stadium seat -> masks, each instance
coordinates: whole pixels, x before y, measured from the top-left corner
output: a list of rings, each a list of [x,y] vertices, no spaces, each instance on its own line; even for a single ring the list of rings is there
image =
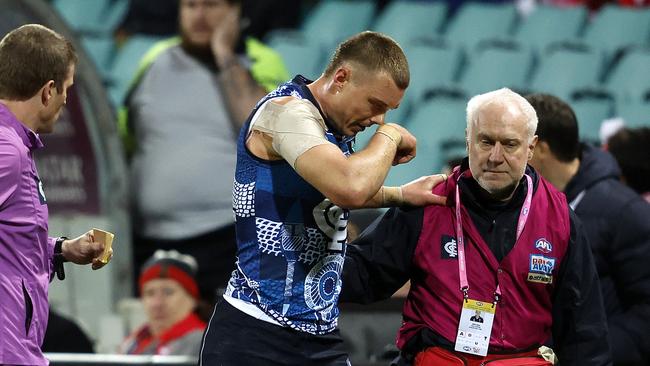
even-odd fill
[[[477,46],[477,50],[472,52],[472,56],[468,60],[468,65],[460,76],[459,85],[471,95],[475,95],[504,87],[508,87],[515,90],[525,90],[532,61],[532,55],[531,51],[520,44],[515,42],[493,41],[483,41]]]
[[[268,45],[279,53],[282,57],[289,72],[292,77],[298,73],[313,80],[319,77],[325,66],[327,60],[320,48],[316,43],[307,41],[306,37],[300,32],[280,32],[276,31],[270,33],[266,40]]]
[[[376,19],[376,21],[372,27],[373,30],[386,34],[392,37],[404,47],[408,47],[409,43],[414,40],[431,37],[435,36],[439,31],[445,18],[446,12],[446,5],[442,2],[392,1],[382,12]]]
[[[84,35],[107,36],[111,35],[126,15],[129,5],[129,0],[54,0],[53,4],[55,8],[65,21],[76,31]]]
[[[113,103],[117,106],[121,105],[131,83],[135,75],[141,60],[145,53],[156,43],[163,38],[143,35],[134,35],[128,39],[118,52],[111,68],[109,84],[109,95]]]
[[[584,26],[588,13],[587,8],[583,6],[567,7],[559,7],[539,5],[535,9],[528,17],[522,20],[515,33],[515,39],[524,44],[530,45],[538,52],[542,50],[551,43],[561,41],[572,40],[578,37]]]
[[[339,0],[320,1],[307,17],[302,25],[302,29],[305,35],[310,42],[316,42],[329,54],[339,42],[344,39],[361,31],[368,29],[375,11],[375,6],[373,1],[367,0],[349,1]]]
[[[621,7],[613,5],[605,5],[599,11],[591,22],[587,25],[584,36],[584,40],[593,47],[603,53],[608,60],[620,49],[633,45],[644,45],[648,43],[648,38],[650,35],[650,9],[646,8],[635,8]]]
[[[565,100],[570,100],[571,94],[576,90],[591,88],[598,85],[601,67],[601,59],[597,53],[587,47],[568,45],[550,45],[547,49],[545,58],[541,58],[537,70],[533,73],[529,89],[535,92],[541,92],[553,94]]]
[[[474,49],[481,40],[487,39],[504,38],[509,36],[516,18],[516,11],[513,3],[498,4],[466,2],[459,10],[457,14],[450,21],[444,33],[447,38],[451,43],[460,45],[467,51]]]
[[[424,175],[438,173],[446,163],[443,146],[461,143],[464,142],[466,122],[465,115],[466,97],[451,98],[445,97],[437,97],[426,101],[419,105],[404,126],[418,139],[417,156],[410,163],[397,166],[392,168],[386,180],[386,185],[400,185]]]
[[[578,123],[580,140],[598,144],[600,140],[599,133],[602,122],[612,116],[613,108],[613,100],[609,100],[598,98],[594,99],[588,98],[583,98],[585,99],[571,101],[570,104],[576,116]]]
[[[616,92],[619,99],[624,102],[638,102],[642,101],[650,90],[650,48],[634,48],[623,54],[622,58],[614,65],[608,77],[605,84],[608,88]]]
[[[442,39],[435,40],[420,40],[415,42],[404,49],[408,59],[411,78],[410,83],[399,109],[395,111],[391,111],[389,115],[396,120],[403,121],[408,115],[413,106],[421,101],[428,90],[443,87],[447,87],[453,85],[455,77],[461,58],[460,51],[456,48],[449,47]]]
[[[633,128],[636,127],[642,127],[640,126],[650,127],[650,103],[636,102],[631,102],[627,103],[619,103],[616,107],[616,116],[623,118],[625,125]]]
[[[84,48],[96,66],[101,76],[104,80],[109,79],[110,65],[115,55],[115,42],[111,36],[81,36],[81,42]]]

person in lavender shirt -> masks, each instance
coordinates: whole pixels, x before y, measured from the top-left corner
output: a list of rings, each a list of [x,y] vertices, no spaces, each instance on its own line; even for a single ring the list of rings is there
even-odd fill
[[[60,280],[64,278],[63,262],[68,261],[78,264],[92,264],[93,270],[104,266],[99,259],[104,250],[103,244],[94,241],[90,231],[72,240],[48,236],[48,213],[46,197],[33,160],[33,152],[43,146],[38,134],[51,132],[66,102],[67,90],[73,83],[73,77],[77,58],[71,43],[55,32],[41,25],[32,24],[22,26],[8,33],[0,42],[0,310],[0,365],[48,365],[40,349],[48,320],[48,285],[55,273]]]

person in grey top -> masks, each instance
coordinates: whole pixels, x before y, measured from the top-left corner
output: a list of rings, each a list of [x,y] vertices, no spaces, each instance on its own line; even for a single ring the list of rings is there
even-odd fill
[[[134,265],[136,273],[143,263],[157,249],[174,249],[198,259],[198,281],[201,297],[209,303],[215,300],[215,289],[225,287],[235,262],[235,235],[232,208],[232,188],[236,157],[236,135],[249,111],[266,92],[265,88],[271,88],[288,78],[287,72],[273,74],[273,70],[285,70],[278,55],[254,39],[239,40],[239,3],[233,0],[181,0],[179,7],[180,36],[155,45],[143,59],[142,67],[126,100],[124,118],[120,123],[130,159],[130,169],[134,238]]]

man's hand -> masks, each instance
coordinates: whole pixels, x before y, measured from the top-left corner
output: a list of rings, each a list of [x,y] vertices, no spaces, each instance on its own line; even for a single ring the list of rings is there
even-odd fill
[[[444,182],[448,177],[444,174],[436,174],[438,175],[424,176],[419,178],[406,184],[401,186],[404,204],[412,206],[442,205],[446,205],[447,198],[445,197],[432,194],[433,187]]]
[[[235,54],[235,48],[240,35],[240,17],[241,5],[228,5],[229,7],[227,15],[225,15],[223,19],[215,28],[212,36],[211,45],[212,51],[218,64],[221,68],[225,68],[229,66],[237,56]]]
[[[104,266],[106,264],[99,261],[104,251],[104,244],[99,242],[95,242],[91,230],[76,238],[67,240],[62,243],[62,254],[65,259],[76,264],[87,264],[92,263],[92,269],[95,270]],[[111,251],[111,258],[112,256],[112,249]]]
[[[397,124],[393,123],[388,123],[384,125],[393,129],[402,137],[398,140],[400,141],[395,141],[397,145],[397,150],[392,164],[393,166],[406,163],[413,159],[416,155],[416,138],[407,130],[403,127]],[[381,129],[384,126],[380,126]]]

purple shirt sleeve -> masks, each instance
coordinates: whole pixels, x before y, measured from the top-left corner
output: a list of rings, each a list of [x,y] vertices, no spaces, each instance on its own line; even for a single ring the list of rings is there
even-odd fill
[[[50,280],[51,282],[54,277],[54,248],[57,238],[55,237],[48,237],[47,244],[48,242],[48,248],[49,262],[48,260],[49,266]]]
[[[16,191],[20,181],[21,167],[21,161],[19,149],[7,139],[0,139],[0,209],[4,208],[6,202],[12,194]]]

